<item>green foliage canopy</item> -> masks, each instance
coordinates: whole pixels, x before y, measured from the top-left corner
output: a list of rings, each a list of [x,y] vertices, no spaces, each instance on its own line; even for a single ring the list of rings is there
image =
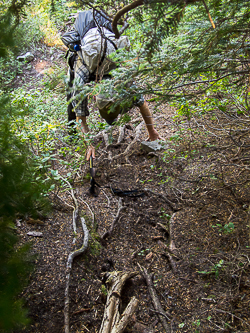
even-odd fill
[[[119,51],[119,56],[115,55],[115,60],[120,62],[120,67],[113,72],[115,88],[121,97],[122,91],[126,91],[126,96],[143,93],[153,95],[160,103],[185,97],[192,99],[196,96],[202,94],[215,82],[222,80],[227,77],[231,77],[232,84],[237,86],[246,85],[248,81],[249,69],[249,39],[250,17],[249,0],[206,0],[206,5],[215,24],[215,29],[212,27],[203,1],[144,1],[142,5],[128,12],[121,19],[129,23],[129,28],[124,32],[131,38],[131,48],[130,52]],[[106,1],[91,3],[89,1],[79,0],[85,7],[103,9],[110,17],[110,21],[114,20],[116,13],[132,1]],[[137,81],[137,91],[126,89],[125,85],[132,79]]]

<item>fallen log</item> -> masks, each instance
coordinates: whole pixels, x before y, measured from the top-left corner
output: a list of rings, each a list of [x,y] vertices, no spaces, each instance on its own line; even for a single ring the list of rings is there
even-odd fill
[[[99,333],[123,333],[132,317],[134,313],[138,306],[139,302],[135,297],[132,297],[129,303],[122,314],[119,313],[119,309],[121,304],[121,295],[122,289],[126,281],[134,276],[138,275],[138,272],[129,272],[125,273],[116,271],[114,272],[108,273],[106,284],[108,288],[108,292],[107,299],[104,311],[103,319]]]

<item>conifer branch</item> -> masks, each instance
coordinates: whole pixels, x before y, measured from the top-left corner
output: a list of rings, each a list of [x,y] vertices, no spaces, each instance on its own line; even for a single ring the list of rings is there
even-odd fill
[[[209,18],[211,24],[214,29],[216,28],[216,27],[211,16],[207,5],[205,1],[206,0],[202,0],[203,3]]]

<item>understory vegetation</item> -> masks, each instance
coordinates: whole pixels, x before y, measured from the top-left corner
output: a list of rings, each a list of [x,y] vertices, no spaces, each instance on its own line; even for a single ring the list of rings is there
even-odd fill
[[[249,194],[250,166],[250,8],[248,0],[211,0],[137,1],[134,9],[128,7],[133,1],[66,1],[36,0],[31,2],[10,0],[0,3],[0,253],[0,332],[47,332],[43,322],[29,315],[33,294],[23,293],[25,301],[20,301],[22,292],[29,289],[40,259],[35,256],[37,243],[31,244],[20,228],[21,223],[26,231],[27,221],[40,221],[42,226],[59,207],[74,219],[83,219],[90,231],[89,250],[78,266],[86,264],[86,274],[80,280],[79,266],[76,270],[74,285],[97,281],[100,276],[96,271],[95,263],[99,263],[102,250],[108,257],[113,250],[118,263],[119,255],[115,251],[122,244],[106,245],[123,210],[134,223],[133,235],[139,230],[135,239],[130,235],[133,252],[129,261],[124,259],[130,250],[127,239],[120,240],[129,247],[123,251],[121,267],[129,267],[136,257],[135,270],[149,262],[152,256],[159,258],[146,266],[149,271],[157,267],[153,285],[161,295],[161,302],[175,302],[176,307],[169,319],[168,306],[164,307],[170,332],[249,332],[250,287],[250,198]],[[88,96],[91,111],[88,120],[90,133],[83,138],[75,124],[73,133],[68,130],[66,113],[67,107],[66,95],[67,69],[65,57],[66,48],[59,37],[73,26],[77,11],[92,8],[105,11],[112,21],[118,11],[128,8],[119,21],[118,27],[128,23],[125,34],[130,38],[130,50],[118,50],[111,58],[120,65],[112,72],[112,80],[102,80],[98,83],[92,82],[82,89],[81,96]],[[108,96],[111,90],[115,101],[113,108],[119,105],[125,108],[135,96],[144,95],[154,116],[157,129],[166,143],[163,150],[147,154],[141,150],[138,141],[146,138],[135,110],[120,117],[113,127],[108,126],[100,117],[94,102],[95,96],[100,92]],[[85,156],[89,143],[96,146],[97,180],[106,185],[98,191],[105,196],[102,202],[87,202],[84,196],[90,180],[89,169]],[[185,295],[173,277],[173,296],[163,293],[169,271],[177,275],[178,270],[187,275],[186,281],[200,281],[198,292],[204,292],[204,297],[197,295],[196,302],[204,302],[209,305],[201,310],[191,297],[191,288]],[[111,184],[113,177],[149,196],[156,196],[157,200],[136,201],[115,201]],[[97,332],[94,321],[100,326],[100,314],[96,309],[95,318],[84,318],[82,326],[76,321],[70,327],[67,310],[63,320],[61,309],[60,318],[50,327],[52,333],[62,331],[68,325],[72,332]],[[55,256],[56,260],[63,257],[65,268],[68,255],[74,253],[76,247],[83,248],[77,227],[73,226],[70,240],[59,242],[66,252]],[[144,313],[141,306],[141,321],[155,327],[156,332],[168,331],[163,324]],[[150,242],[143,233],[150,233],[143,223],[160,229],[162,234]],[[102,298],[106,299],[108,292],[105,285],[96,283]],[[21,61],[18,57],[28,52],[33,54],[33,61]],[[111,201],[119,210],[105,215],[102,210],[110,207]],[[168,258],[169,270],[158,259],[163,255]],[[182,318],[179,293],[186,303]],[[95,306],[92,299],[82,314]],[[121,130],[126,137],[125,142],[119,141]],[[110,230],[106,224],[108,219],[114,220]],[[111,200],[104,189],[112,189]],[[82,299],[88,299],[89,286]],[[157,239],[165,243],[151,244]],[[74,308],[74,315],[83,308]],[[112,260],[105,263],[110,269]],[[175,238],[175,246],[168,248]],[[80,204],[84,206],[84,213],[79,208]],[[69,272],[65,282],[70,281]]]

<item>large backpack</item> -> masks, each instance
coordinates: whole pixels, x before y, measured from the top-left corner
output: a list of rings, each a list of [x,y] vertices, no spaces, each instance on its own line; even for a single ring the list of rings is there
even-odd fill
[[[105,75],[109,73],[113,69],[117,66],[109,57],[110,54],[114,52],[118,49],[127,47],[130,45],[129,40],[127,36],[122,36],[118,39],[115,39],[115,35],[107,29],[102,27],[103,28],[93,28],[89,30],[81,40],[81,49],[77,52],[90,72],[100,75]]]

